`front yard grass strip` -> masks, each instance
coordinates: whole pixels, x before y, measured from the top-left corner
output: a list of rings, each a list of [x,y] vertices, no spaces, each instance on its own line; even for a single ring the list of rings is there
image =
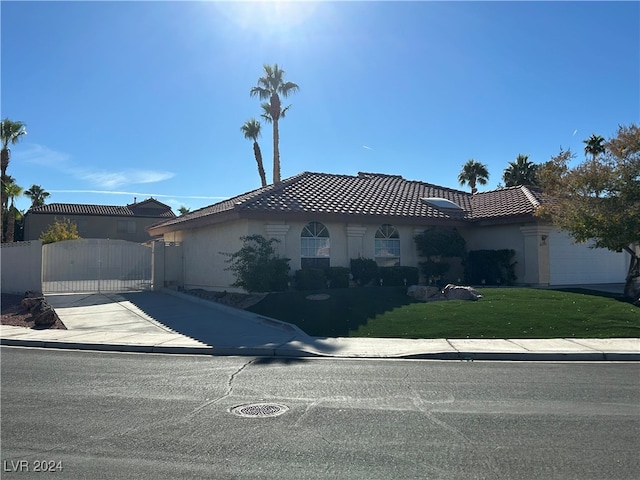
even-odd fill
[[[301,292],[294,291],[271,294],[248,310],[295,324],[311,336],[418,338],[593,338],[640,337],[640,309],[612,295],[586,291],[569,291],[526,288],[485,288],[480,290],[485,297],[476,302],[462,301],[417,302],[406,296],[406,287],[364,287]],[[330,294],[330,299],[319,301],[307,300],[306,296],[320,293]]]

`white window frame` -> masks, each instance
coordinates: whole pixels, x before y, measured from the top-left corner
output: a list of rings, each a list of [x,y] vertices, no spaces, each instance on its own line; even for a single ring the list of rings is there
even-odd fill
[[[397,228],[390,224],[383,224],[376,231],[374,239],[374,255],[376,263],[380,266],[400,266],[401,252],[400,237]]]

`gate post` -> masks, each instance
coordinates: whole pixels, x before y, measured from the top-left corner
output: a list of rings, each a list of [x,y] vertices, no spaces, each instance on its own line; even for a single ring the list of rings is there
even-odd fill
[[[152,290],[156,291],[161,289],[164,287],[165,279],[165,244],[163,240],[155,240],[152,245]]]

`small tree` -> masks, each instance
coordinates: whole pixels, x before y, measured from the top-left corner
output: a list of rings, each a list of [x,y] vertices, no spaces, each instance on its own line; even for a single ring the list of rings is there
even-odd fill
[[[420,255],[427,258],[426,262],[421,262],[420,266],[423,272],[430,282],[436,282],[447,273],[451,264],[441,261],[442,258],[464,258],[466,253],[466,242],[457,229],[453,228],[434,226],[436,227],[427,227],[423,233],[416,236],[415,240],[418,251]]]
[[[249,292],[266,292],[286,290],[288,283],[289,263],[290,259],[277,256],[273,244],[280,242],[276,239],[267,239],[261,235],[250,235],[239,238],[244,243],[240,250],[232,254],[228,254],[230,266],[224,270],[232,271],[237,278],[232,286],[243,288]]]
[[[43,244],[55,243],[60,241],[81,239],[78,233],[76,224],[66,217],[61,220],[56,218],[53,224],[49,225],[48,229],[40,235],[40,239]]]
[[[618,251],[626,251],[630,256],[630,262],[625,281],[625,297],[637,300],[639,293],[634,284],[636,278],[640,276],[640,183],[640,129],[637,125],[619,126],[617,136],[604,143],[604,149],[600,148],[601,137],[594,136],[586,141],[585,153],[592,156],[572,169],[568,163],[574,156],[570,150],[560,152],[540,169],[541,185],[550,199],[539,209],[538,215],[549,219],[558,227],[568,232],[578,243],[593,240],[595,247]]]

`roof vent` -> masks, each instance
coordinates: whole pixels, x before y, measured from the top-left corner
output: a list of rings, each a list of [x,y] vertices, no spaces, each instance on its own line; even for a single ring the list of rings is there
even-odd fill
[[[444,198],[438,197],[430,197],[428,198],[421,198],[421,201],[425,204],[440,209],[446,209],[463,210],[460,206],[454,202]]]

